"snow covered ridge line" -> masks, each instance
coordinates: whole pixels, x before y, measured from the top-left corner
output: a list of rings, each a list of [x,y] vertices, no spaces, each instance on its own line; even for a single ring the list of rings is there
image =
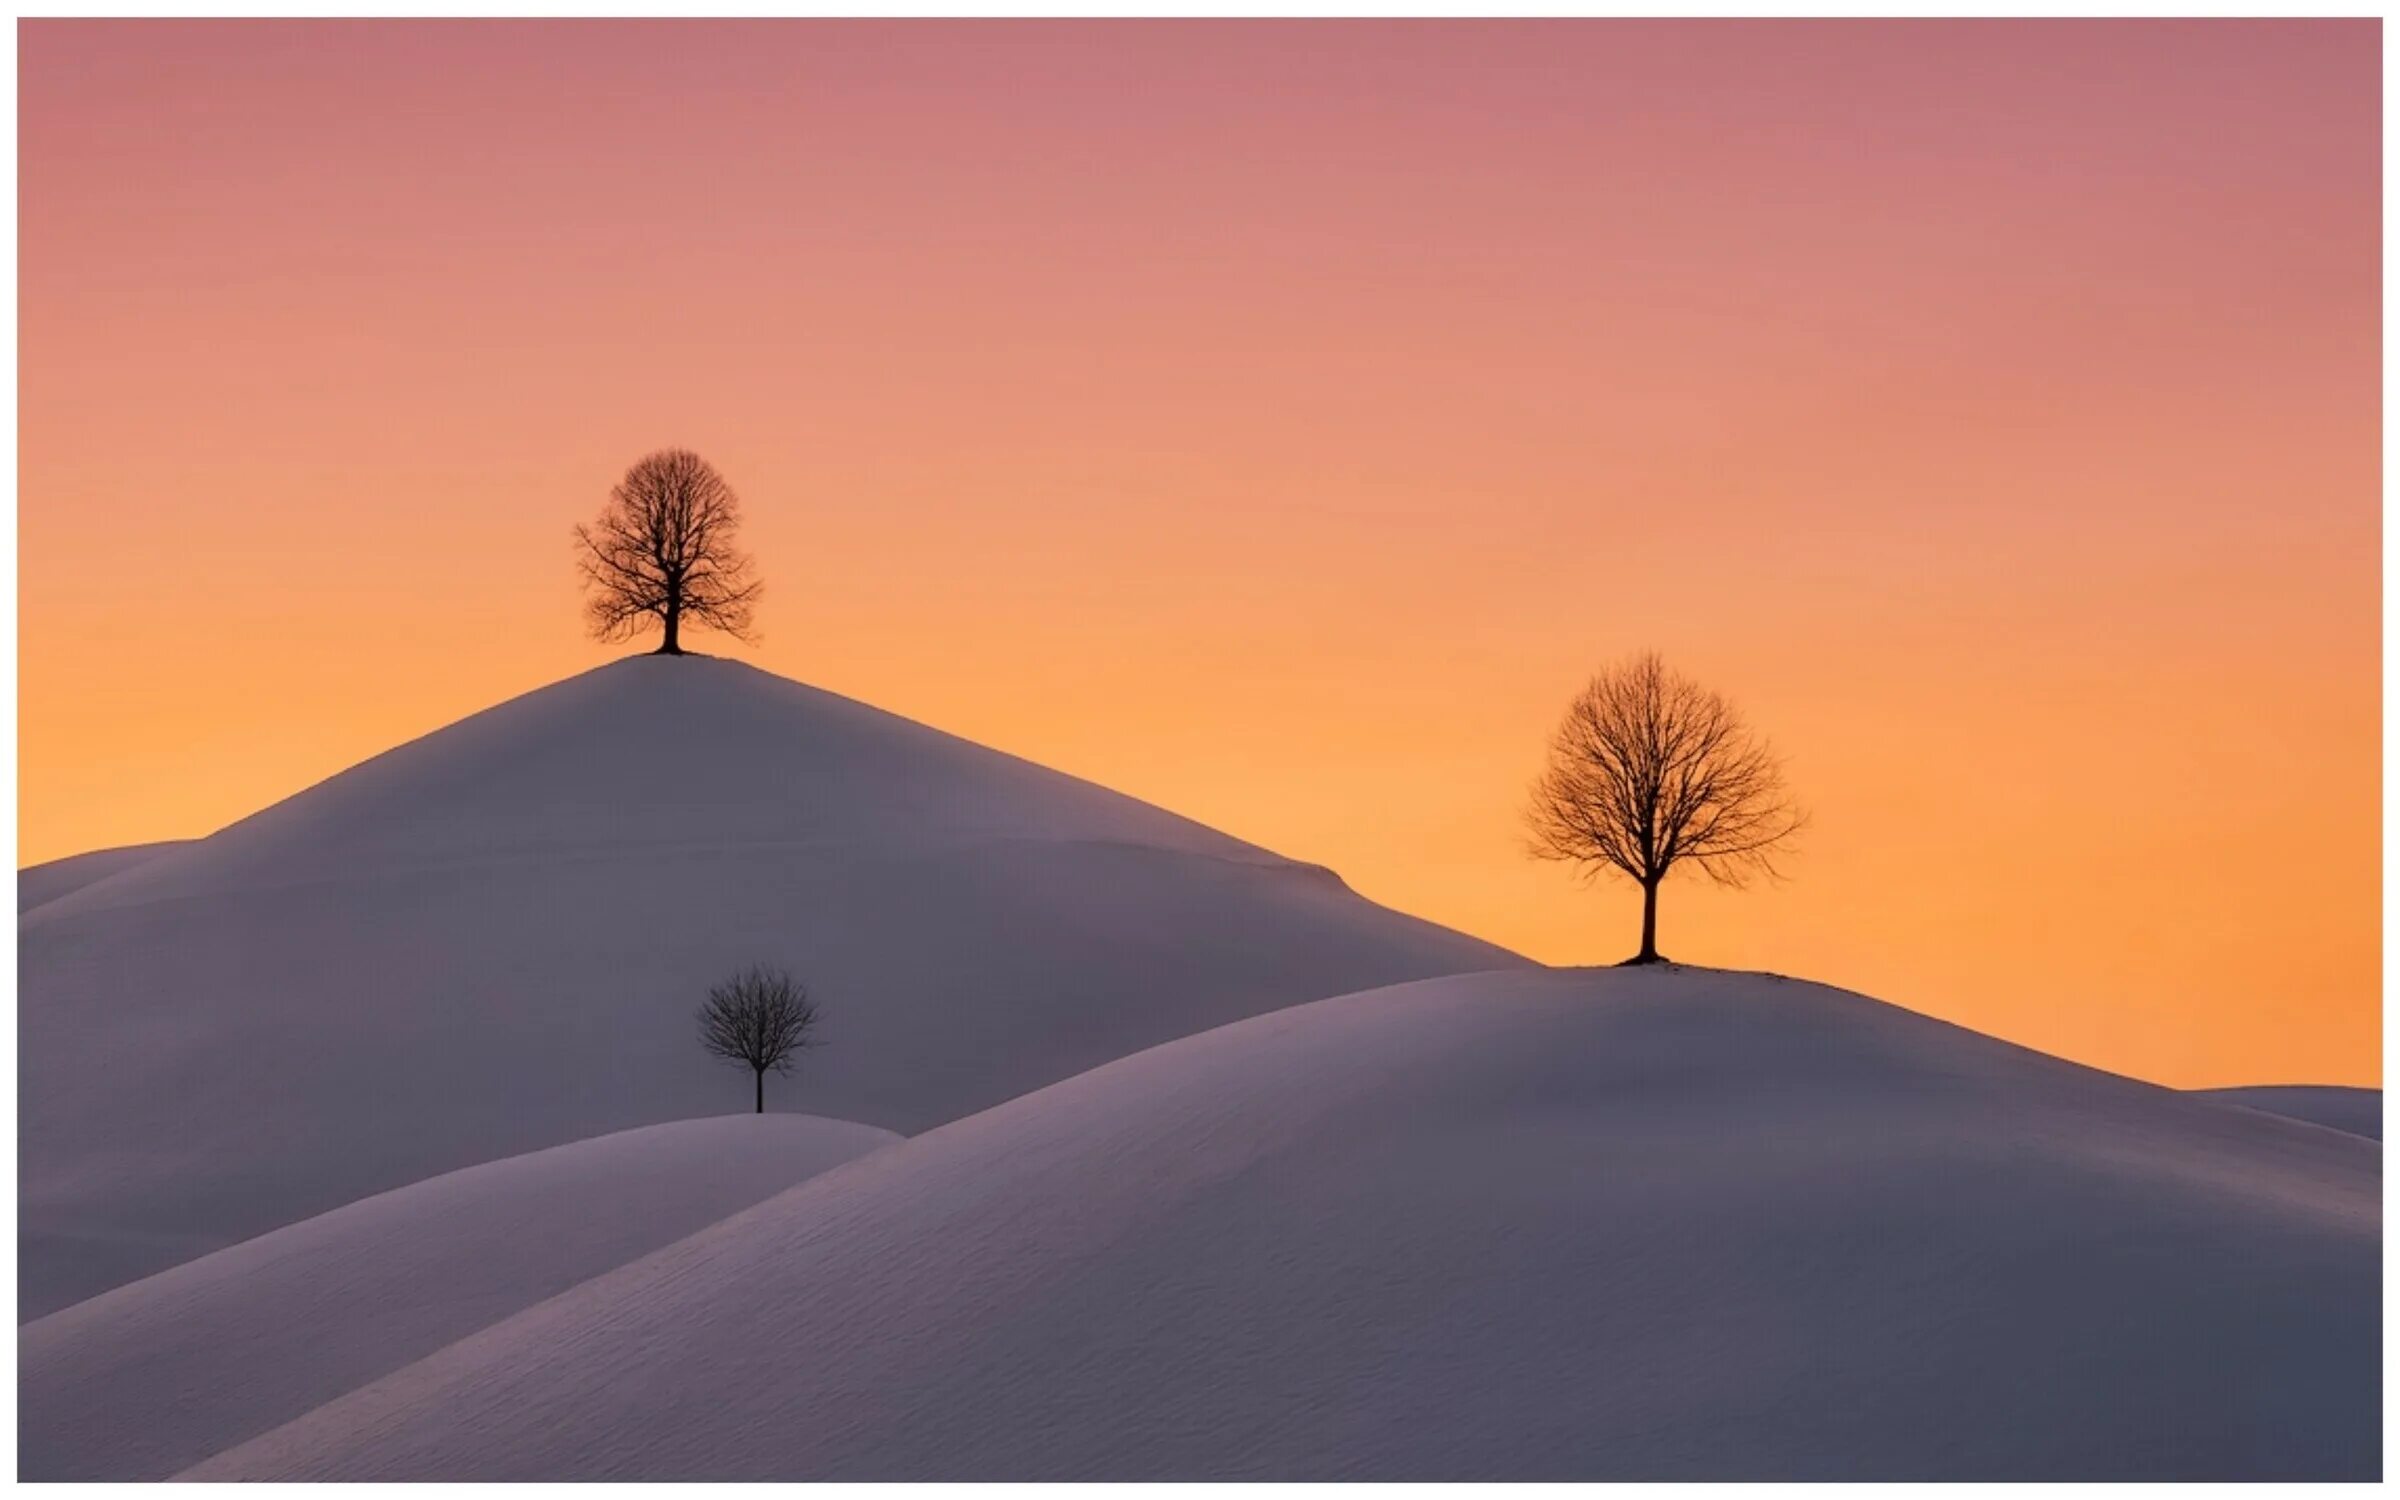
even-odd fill
[[[1855,995],[1801,982],[1689,970],[1503,971],[1435,979],[1288,1008],[1157,1046],[866,1157],[465,1339],[187,1472],[210,1479],[2373,1479],[2380,1469],[2380,1148],[2357,1138],[2082,1068]]]
[[[256,869],[288,881],[309,870],[335,877],[390,863],[737,844],[1015,835],[1034,839],[1107,839],[1279,863],[1283,857],[1148,803],[843,696],[727,659],[692,655],[627,657],[520,695],[365,760],[156,861],[78,891],[74,911],[192,891],[221,895]],[[396,827],[392,813],[405,807],[414,817]]]
[[[111,1291],[29,1324],[19,1332],[19,1478],[27,1480],[158,1480],[505,1317],[899,1138],[873,1128],[803,1115],[771,1114],[691,1120],[633,1130],[466,1169],[363,1200]]]
[[[823,1041],[773,1104],[914,1134],[1151,1045],[1269,1009],[1410,978],[1522,963],[1506,951],[1361,899],[1331,877],[1129,798],[744,666],[708,659],[638,658],[594,670],[417,740],[215,834],[40,907],[20,924],[20,1316],[30,1318],[377,1192],[475,1164],[644,1124],[715,1114],[750,1100],[694,1043],[691,1013],[711,985],[753,963],[787,969],[821,1003]]]
[[[137,865],[189,845],[189,840],[166,840],[157,842],[97,849],[20,868],[17,873],[18,907],[21,919],[34,909]]]
[[[2380,1142],[2382,1135],[2382,1101],[2379,1089],[2317,1085],[2266,1085],[2192,1091],[2195,1096],[2324,1126]]]

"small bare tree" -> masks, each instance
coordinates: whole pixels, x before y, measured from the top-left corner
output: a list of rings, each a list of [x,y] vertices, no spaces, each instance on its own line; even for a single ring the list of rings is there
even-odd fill
[[[1555,735],[1547,768],[1533,788],[1528,818],[1533,856],[1578,864],[1588,873],[1619,872],[1642,887],[1644,901],[1640,952],[1629,963],[1656,963],[1657,887],[1677,865],[1688,862],[1721,884],[1743,886],[1754,873],[1777,874],[1774,857],[1806,820],[1786,796],[1779,762],[1722,698],[1666,668],[1653,652],[1596,675],[1571,704]]]
[[[594,635],[605,641],[625,639],[655,620],[663,630],[658,654],[682,654],[680,631],[687,619],[749,642],[754,608],[761,591],[748,557],[733,546],[739,523],[739,499],[723,478],[695,452],[668,448],[637,461],[617,485],[595,523],[575,528],[579,565],[590,589],[585,612]]]
[[[795,1053],[817,1044],[811,1034],[818,1015],[803,986],[779,969],[756,966],[712,988],[697,1015],[702,1046],[714,1056],[749,1067],[754,1073],[756,1112],[763,1113],[763,1078],[769,1071],[788,1076]]]

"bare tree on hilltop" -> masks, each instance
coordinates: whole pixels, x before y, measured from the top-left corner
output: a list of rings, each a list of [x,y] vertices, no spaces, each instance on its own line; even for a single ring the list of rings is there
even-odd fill
[[[740,501],[730,486],[699,454],[669,448],[645,456],[627,471],[594,524],[576,527],[578,561],[591,591],[585,609],[593,634],[604,642],[629,638],[655,620],[663,631],[657,654],[682,654],[680,631],[687,621],[711,627],[744,642],[752,640],[753,608],[762,591],[747,555],[734,548]]]
[[[1666,668],[1654,652],[1597,674],[1571,704],[1556,733],[1547,768],[1534,787],[1528,812],[1533,856],[1579,864],[1588,873],[1618,872],[1642,887],[1644,901],[1640,952],[1629,963],[1656,963],[1657,888],[1675,867],[1687,862],[1721,884],[1741,887],[1754,874],[1776,875],[1775,855],[1805,823],[1805,815],[1788,800],[1778,760],[1722,698]]]
[[[818,1015],[804,988],[782,970],[756,966],[712,988],[697,1015],[701,1045],[712,1055],[750,1068],[754,1074],[754,1112],[763,1113],[763,1078],[769,1070],[787,1076],[795,1054],[816,1044],[811,1034]]]

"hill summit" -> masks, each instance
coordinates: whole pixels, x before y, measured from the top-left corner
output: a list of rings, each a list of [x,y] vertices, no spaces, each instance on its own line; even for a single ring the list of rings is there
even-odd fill
[[[439,1172],[635,1125],[741,1108],[746,1091],[692,1041],[692,1009],[710,982],[751,961],[784,964],[809,985],[822,1010],[824,1048],[769,1088],[769,1104],[915,1133],[1151,1045],[1269,1009],[1397,980],[1520,964],[1514,954],[1361,900],[1336,878],[1150,805],[850,700],[726,660],[626,658],[512,700],[382,754],[224,829],[42,903],[21,920],[21,1319],[240,1239]]]

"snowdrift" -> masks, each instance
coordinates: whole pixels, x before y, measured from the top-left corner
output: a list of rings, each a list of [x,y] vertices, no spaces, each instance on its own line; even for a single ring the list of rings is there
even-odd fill
[[[2352,1087],[2309,1085],[2280,1085],[2229,1088],[2197,1091],[2199,1097],[2309,1122],[2379,1141],[2381,1137],[2382,1115],[2380,1090]]]
[[[185,846],[189,841],[171,840],[95,850],[22,868],[17,872],[19,914],[163,854]]]
[[[2379,1146],[2081,1068],[1847,993],[1760,975],[1519,971],[1429,981],[1292,1008],[1164,1045],[874,1154],[488,1329],[190,1471],[193,1477],[305,1479],[1878,1479],[2375,1477],[2379,1461]]]
[[[1156,1043],[1283,1005],[1397,980],[1506,965],[1512,954],[1360,900],[1336,879],[1147,805],[847,700],[722,659],[642,657],[621,661],[516,699],[374,759],[230,827],[46,902],[20,920],[20,1317],[31,1317],[267,1230],[447,1170],[631,1126],[739,1109],[749,1082],[701,1053],[691,1014],[706,985],[755,960],[790,966],[821,1002],[825,1047],[769,1089],[769,1103],[914,1133]]]
[[[898,1138],[871,1127],[790,1114],[733,1116],[652,1126],[475,1167],[370,1198],[114,1290],[21,1328],[19,1338],[19,1478],[27,1480],[159,1479],[496,1321]]]

